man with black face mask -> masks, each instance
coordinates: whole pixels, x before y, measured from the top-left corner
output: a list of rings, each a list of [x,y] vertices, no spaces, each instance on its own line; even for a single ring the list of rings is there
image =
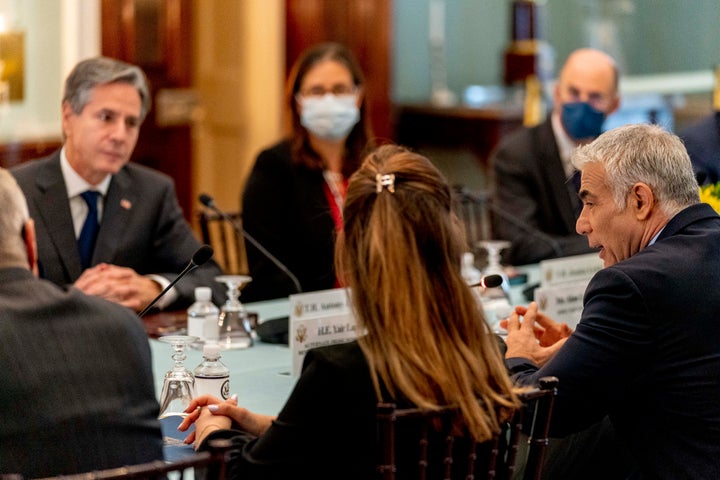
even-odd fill
[[[495,238],[513,242],[505,261],[515,265],[534,263],[544,259],[591,252],[585,239],[575,232],[575,223],[581,207],[575,178],[579,179],[570,161],[571,154],[577,146],[588,143],[600,135],[605,118],[617,109],[620,102],[618,92],[618,70],[613,59],[601,51],[590,49],[580,49],[571,53],[563,67],[554,89],[554,109],[542,124],[531,128],[522,128],[503,139],[491,157],[493,180],[493,202],[529,227],[542,232],[537,236],[528,235],[526,231],[496,215],[493,219],[493,233]]]

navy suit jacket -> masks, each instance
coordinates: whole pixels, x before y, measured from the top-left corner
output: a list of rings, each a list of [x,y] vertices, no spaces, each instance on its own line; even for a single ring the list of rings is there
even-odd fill
[[[716,183],[720,181],[720,112],[716,112],[711,115],[692,125],[682,132],[680,136],[683,140],[692,162],[696,177],[701,185],[708,183]]]
[[[113,176],[105,199],[103,216],[91,264],[107,263],[132,268],[140,275],[159,274],[171,281],[185,268],[200,244],[183,216],[176,197],[172,180],[167,176],[143,166],[129,163]],[[66,188],[60,165],[60,151],[50,156],[23,164],[11,170],[27,199],[30,212],[36,226],[39,260],[41,264],[43,277],[61,286],[74,283],[82,272],[78,247],[75,236]],[[168,309],[186,308],[194,301],[194,287],[207,286],[213,288],[215,303],[220,304],[225,300],[224,287],[213,279],[223,273],[215,261],[210,261],[189,274],[175,286],[179,297]]]
[[[497,239],[512,241],[512,245],[505,257],[508,262],[515,265],[535,263],[541,260],[558,256],[555,250],[560,249],[563,256],[587,253],[591,252],[584,237],[576,233],[575,226],[578,211],[581,205],[572,182],[567,182],[562,162],[555,140],[549,116],[544,123],[532,128],[520,128],[503,139],[491,157],[493,181],[493,202],[528,228],[524,229],[496,214],[492,215],[493,236]],[[534,235],[526,230],[543,232]]]
[[[553,432],[555,436],[581,430],[609,414],[617,433],[638,465],[637,478],[698,479],[720,479],[720,302],[720,218],[706,203],[685,208],[667,224],[655,243],[627,259],[597,272],[586,289],[581,320],[575,331],[556,355],[540,369],[527,359],[513,358],[506,362],[518,381],[531,383],[546,375],[555,375],[561,380],[553,414]]]
[[[136,315],[126,308],[95,297],[87,296],[75,289],[64,291],[52,283],[35,278],[29,270],[21,268],[0,268],[0,404],[3,410],[0,425],[0,473],[21,473],[27,478],[83,472],[163,459],[162,437],[158,420],[159,406],[155,394],[150,350],[145,330]]]

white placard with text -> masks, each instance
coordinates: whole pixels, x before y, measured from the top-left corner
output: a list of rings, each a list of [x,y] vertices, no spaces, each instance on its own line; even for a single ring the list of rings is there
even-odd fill
[[[566,323],[574,330],[580,319],[583,308],[583,297],[588,284],[589,280],[572,283],[538,288],[534,291],[534,300],[539,304],[537,309],[557,322]]]
[[[306,352],[310,349],[322,346],[349,342],[356,338],[356,323],[350,305],[350,298],[346,289],[333,289],[307,293],[290,295],[289,342],[292,358],[292,372],[293,376],[299,376]]]
[[[561,284],[583,282],[587,283],[597,271],[603,268],[603,263],[596,252],[587,254],[540,261],[541,283],[541,287],[548,287]]]

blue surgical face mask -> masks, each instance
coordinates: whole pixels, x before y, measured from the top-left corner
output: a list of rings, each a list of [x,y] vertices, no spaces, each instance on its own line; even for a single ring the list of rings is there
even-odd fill
[[[360,118],[356,95],[334,95],[328,93],[321,97],[305,97],[300,101],[301,109],[301,124],[317,137],[327,140],[339,140],[346,137]]]
[[[561,120],[562,124],[567,134],[574,139],[578,140],[598,137],[602,133],[602,128],[605,118],[605,114],[584,102],[567,103],[562,105]]]

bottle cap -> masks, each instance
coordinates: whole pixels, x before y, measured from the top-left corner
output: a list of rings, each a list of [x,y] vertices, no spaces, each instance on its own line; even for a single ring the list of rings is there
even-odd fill
[[[203,347],[203,356],[210,359],[218,359],[220,356],[220,346],[215,343],[206,343]]]
[[[212,296],[212,292],[210,287],[196,287],[194,291],[195,299],[197,301],[210,301]]]

